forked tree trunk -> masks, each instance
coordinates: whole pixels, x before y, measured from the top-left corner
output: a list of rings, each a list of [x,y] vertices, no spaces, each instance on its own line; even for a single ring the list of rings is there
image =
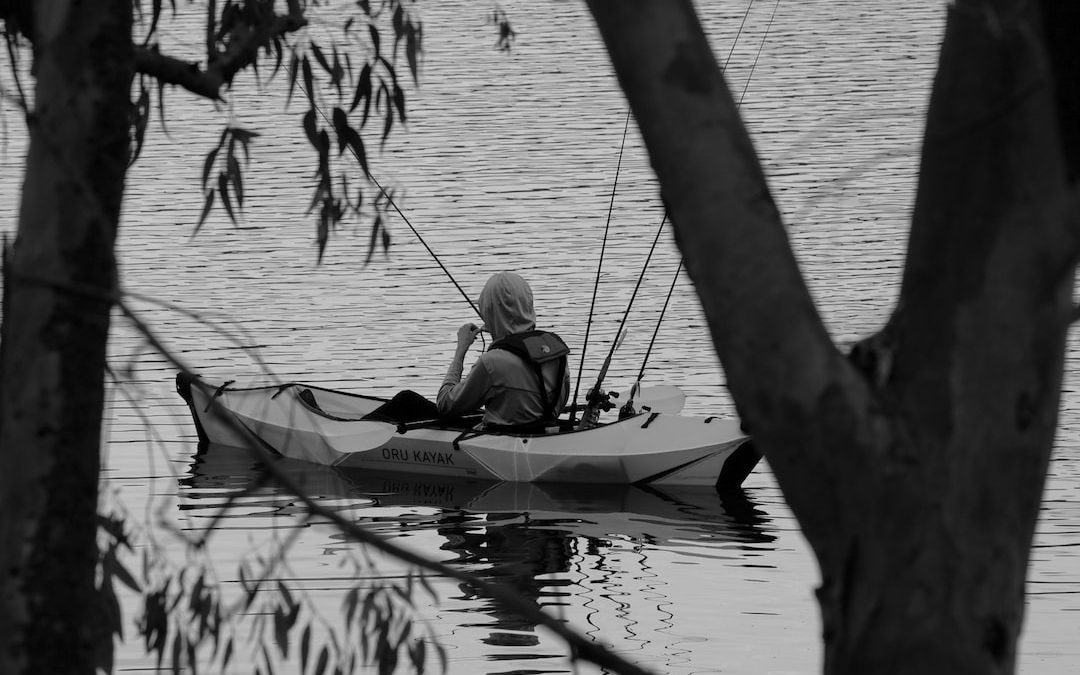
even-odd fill
[[[950,15],[928,122],[920,184],[899,306],[888,327],[845,357],[831,343],[803,282],[754,150],[689,1],[589,0],[591,8],[637,120],[740,415],[764,453],[819,562],[823,582],[818,594],[823,615],[826,673],[1013,673],[1028,558],[1055,428],[1078,244],[1061,152],[1052,79],[1036,8],[1011,0],[958,3]]]
[[[94,673],[96,652],[109,645],[108,627],[95,591],[97,497],[105,351],[112,297],[116,289],[114,246],[128,156],[132,53],[130,0],[89,2],[59,0],[34,3],[34,72],[36,83],[18,235],[6,273],[3,342],[0,353],[0,443],[4,464],[0,484],[0,673]]]

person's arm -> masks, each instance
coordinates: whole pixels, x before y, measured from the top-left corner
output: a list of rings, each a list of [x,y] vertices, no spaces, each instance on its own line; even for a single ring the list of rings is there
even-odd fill
[[[478,362],[470,372],[469,376],[462,382],[462,376],[465,355],[479,332],[479,328],[472,323],[463,325],[459,330],[457,337],[457,346],[453,357],[437,396],[436,404],[440,415],[449,416],[465,414],[477,410],[483,405],[490,383],[486,369]]]

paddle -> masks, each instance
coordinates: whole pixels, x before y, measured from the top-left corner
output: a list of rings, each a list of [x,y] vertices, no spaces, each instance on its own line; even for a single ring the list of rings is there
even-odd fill
[[[674,385],[656,385],[649,387],[640,387],[636,395],[638,408],[643,411],[647,409],[652,412],[676,414],[682,410],[686,400],[686,395],[680,388]]]

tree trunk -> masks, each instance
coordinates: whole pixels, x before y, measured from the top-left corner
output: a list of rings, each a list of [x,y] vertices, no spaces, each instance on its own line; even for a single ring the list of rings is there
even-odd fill
[[[678,241],[700,298],[740,416],[768,461],[820,564],[826,673],[1012,673],[1015,665],[1028,557],[1056,422],[1077,245],[1062,158],[1052,79],[1035,5],[1009,0],[958,3],[951,11],[927,128],[923,163],[900,304],[887,328],[843,357],[832,344],[808,294],[748,135],[689,1],[589,0],[647,147]]]
[[[58,1],[34,4],[34,103],[29,119],[30,142],[17,238],[6,272],[3,343],[0,347],[0,441],[6,466],[0,474],[0,633],[0,673],[94,673],[96,658],[111,653],[110,635],[95,588],[97,505],[104,368],[111,301],[116,289],[114,245],[129,151],[130,90],[132,75],[131,2]]]

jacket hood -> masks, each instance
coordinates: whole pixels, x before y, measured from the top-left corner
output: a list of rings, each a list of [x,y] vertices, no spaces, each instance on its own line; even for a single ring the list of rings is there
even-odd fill
[[[532,330],[535,326],[532,289],[521,276],[512,272],[499,272],[490,277],[479,296],[478,310],[494,340],[499,340],[507,335]]]

